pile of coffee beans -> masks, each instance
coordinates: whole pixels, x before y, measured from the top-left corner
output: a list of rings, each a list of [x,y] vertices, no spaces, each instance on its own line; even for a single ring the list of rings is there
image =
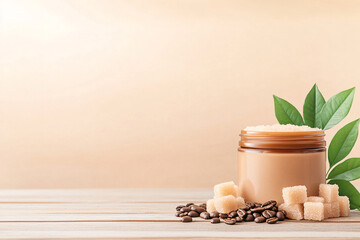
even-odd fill
[[[210,215],[207,211],[206,213],[206,205],[205,203],[198,205],[197,205],[193,203],[189,203],[185,205],[180,205],[176,207],[176,212],[175,216],[177,217],[181,217],[181,221],[184,222],[191,222],[193,217],[200,217],[204,219],[210,219]]]
[[[286,212],[282,210],[278,210],[277,201],[271,200],[262,204],[255,202],[250,202],[246,203],[246,207],[237,209],[236,211],[233,211],[228,214],[215,212],[208,213],[206,210],[206,203],[204,203],[197,205],[193,203],[189,203],[185,205],[180,205],[176,207],[176,211],[175,216],[180,217],[182,222],[192,222],[192,217],[199,217],[206,220],[210,220],[211,223],[214,224],[222,222],[229,225],[233,225],[239,222],[248,222],[263,223],[274,224],[279,221],[283,221],[286,217]]]

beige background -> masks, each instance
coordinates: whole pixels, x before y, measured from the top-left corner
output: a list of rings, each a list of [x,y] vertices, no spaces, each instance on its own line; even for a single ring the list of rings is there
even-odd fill
[[[38,188],[113,187],[208,187],[221,181],[236,179],[236,152],[239,131],[247,125],[271,124],[276,122],[273,109],[272,93],[291,101],[300,110],[307,91],[317,82],[326,99],[341,90],[356,86],[357,90],[352,110],[342,125],[360,116],[360,1],[333,0],[283,1],[225,1],[175,0],[83,1],[1,1],[1,26],[0,133],[0,149],[1,155],[0,188]],[[360,156],[360,140],[350,156]],[[337,129],[328,131],[329,138]]]

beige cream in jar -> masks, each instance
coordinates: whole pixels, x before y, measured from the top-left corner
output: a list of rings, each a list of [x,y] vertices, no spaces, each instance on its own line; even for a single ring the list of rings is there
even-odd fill
[[[240,195],[248,201],[264,202],[270,199],[278,201],[279,203],[283,202],[282,197],[282,188],[291,186],[302,185],[307,186],[308,196],[318,196],[318,188],[320,183],[325,183],[326,159],[326,143],[324,139],[325,134],[323,130],[312,128],[305,126],[283,125],[269,125],[267,126],[248,127],[241,131],[238,153],[238,178],[240,191]]]

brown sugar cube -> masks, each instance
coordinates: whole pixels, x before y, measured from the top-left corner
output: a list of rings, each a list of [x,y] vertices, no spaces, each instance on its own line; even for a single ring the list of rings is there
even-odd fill
[[[340,212],[340,216],[349,216],[350,214],[350,207],[349,198],[346,196],[339,196],[338,200],[339,202]]]
[[[234,183],[233,181],[228,181],[230,182],[226,182],[218,184],[214,186],[214,198],[216,198],[231,195],[235,197],[237,197],[237,196],[239,192],[238,188]]]
[[[237,202],[234,196],[232,195],[227,195],[229,196],[219,197],[214,199],[214,204],[217,212],[222,213],[226,213],[226,214],[237,209]]]
[[[238,197],[236,198],[237,206],[237,210],[238,208],[242,208],[246,207],[245,201],[244,198],[240,197]]]
[[[303,203],[307,201],[307,190],[306,186],[294,186],[292,187],[286,187],[282,189],[283,197],[285,203],[290,204],[294,204]]]
[[[214,203],[214,199],[209,199],[207,202],[206,207],[206,211],[210,213],[212,212],[216,212],[216,209]]]
[[[307,198],[307,202],[319,202],[324,203],[324,198],[322,197],[315,196],[311,196]]]
[[[290,219],[299,220],[303,219],[304,217],[304,213],[303,204],[288,204],[284,203],[280,205],[279,205],[278,209],[281,210],[285,210],[286,212],[286,217]]]
[[[324,219],[324,204],[321,202],[305,202],[304,205],[304,219],[306,220],[323,221]]]
[[[319,196],[324,198],[324,199],[326,203],[330,203],[338,201],[338,185],[334,184],[335,185],[329,184],[320,184],[319,187]]]

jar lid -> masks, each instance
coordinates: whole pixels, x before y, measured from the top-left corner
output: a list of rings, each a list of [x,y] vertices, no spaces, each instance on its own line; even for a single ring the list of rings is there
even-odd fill
[[[242,148],[265,149],[311,149],[322,148],[326,146],[326,142],[324,138],[325,134],[324,131],[316,131],[282,132],[272,132],[250,131],[242,130],[240,135],[241,139],[239,142],[239,146]]]

